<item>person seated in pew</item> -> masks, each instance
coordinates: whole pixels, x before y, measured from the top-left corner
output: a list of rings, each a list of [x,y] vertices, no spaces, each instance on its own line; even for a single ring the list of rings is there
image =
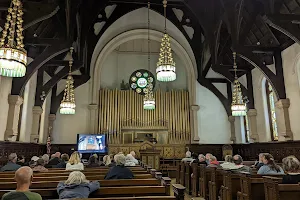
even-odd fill
[[[193,159],[190,164],[191,165],[193,163],[198,163],[198,165],[202,164],[207,165],[205,156],[203,154],[199,154],[197,159]]]
[[[85,175],[82,172],[78,171],[73,171],[75,172],[71,172],[68,178],[65,182],[60,182],[57,187],[57,191],[60,199],[75,198],[88,198],[90,193],[94,192],[100,188],[100,182],[96,181],[91,182],[87,180]]]
[[[132,172],[129,168],[125,167],[125,155],[123,154],[116,154],[114,157],[115,163],[116,161],[116,166],[111,167],[105,176],[106,181],[107,180],[112,179],[130,179],[134,178],[134,176]]]
[[[215,156],[211,156],[209,159],[209,163],[211,163],[206,167],[220,167],[220,163],[218,162],[216,157]]]
[[[264,165],[263,160],[264,153],[260,153],[259,156],[259,158],[258,163],[257,161],[254,166],[257,170],[261,169],[259,168]]]
[[[37,166],[33,167],[33,171],[36,172],[47,172],[48,170],[48,169],[44,167],[44,160],[41,158],[37,160],[36,165]]]
[[[18,170],[21,166],[17,164],[16,165],[17,159],[17,154],[15,153],[11,153],[8,157],[8,163],[1,168],[1,172],[10,171],[14,171]]]
[[[211,153],[207,153],[205,156],[207,165],[211,164],[210,163],[209,159],[210,161],[210,159],[213,155]]]
[[[102,162],[101,166],[106,166],[110,167],[113,166],[112,161],[111,163],[111,159],[109,155],[105,155],[103,158],[103,162]]]
[[[87,168],[98,167],[100,166],[98,162],[96,161],[98,161],[96,157],[94,156],[96,155],[91,155],[93,156],[90,156],[88,163]]]
[[[230,170],[233,173],[251,173],[251,168],[247,166],[243,165],[243,160],[241,156],[239,155],[235,155],[233,158],[233,162],[234,166],[229,166],[231,167],[226,169]]]
[[[140,162],[136,159],[136,155],[135,151],[131,151],[130,153],[133,157],[134,158],[133,161],[137,166],[139,163]]]
[[[56,154],[51,155],[51,158],[47,166],[51,166],[51,167],[55,166],[59,163],[61,162],[60,157],[61,157],[61,153],[59,152],[54,153]]]
[[[49,161],[49,155],[48,154],[44,154],[41,158],[43,159],[45,164],[43,165],[47,168]]]
[[[61,168],[65,169],[67,164],[69,160],[69,155],[67,154],[62,154],[61,157],[61,162],[54,167],[57,168]]]
[[[191,152],[189,151],[186,152],[186,157],[181,160],[184,162],[191,162],[193,159],[191,155]]]
[[[258,170],[257,174],[265,174],[269,175],[280,174],[284,174],[284,172],[282,168],[276,164],[272,155],[268,153],[265,153],[263,157],[263,161],[264,165]]]
[[[283,176],[282,183],[285,184],[298,184],[300,181],[300,163],[298,159],[294,156],[288,156],[282,160],[283,168],[283,169],[286,173],[287,174]]]
[[[125,158],[125,166],[136,166],[135,160],[136,160],[131,154],[127,154]]]
[[[233,159],[232,155],[226,155],[224,161],[225,162],[220,165],[223,169],[229,169],[235,167],[235,163],[233,163]]]
[[[27,166],[25,166],[18,169],[15,174],[15,180],[17,184],[17,187],[15,191],[9,192],[5,194],[2,196],[2,200],[42,200],[42,198],[39,194],[32,192],[29,191],[29,188],[32,182],[33,178],[33,172],[31,168]]]
[[[67,164],[66,165],[66,170],[69,171],[76,171],[74,170],[79,171],[84,170],[84,166],[82,162],[81,164],[81,161],[79,153],[75,151],[76,152],[73,152]]]
[[[19,156],[18,157],[16,165],[17,164],[21,166],[26,166],[25,160],[25,156],[23,155]],[[27,164],[28,166],[28,163]]]

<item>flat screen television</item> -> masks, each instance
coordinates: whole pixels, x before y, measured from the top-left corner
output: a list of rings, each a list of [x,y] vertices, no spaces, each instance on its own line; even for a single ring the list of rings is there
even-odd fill
[[[78,152],[83,153],[106,153],[108,152],[108,148],[107,144],[106,135],[104,134],[78,134],[77,137],[77,146]]]

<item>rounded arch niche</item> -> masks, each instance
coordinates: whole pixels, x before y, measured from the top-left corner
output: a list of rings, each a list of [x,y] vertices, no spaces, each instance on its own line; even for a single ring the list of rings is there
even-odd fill
[[[122,44],[132,40],[143,39],[147,39],[148,29],[137,29],[124,32],[118,35],[111,40],[105,45],[96,59],[95,65],[91,67],[91,73],[90,98],[90,103],[89,107],[90,113],[90,133],[97,133],[98,119],[98,111],[97,113],[99,98],[99,93],[101,85],[101,76],[100,76],[103,64],[109,55],[115,49]],[[181,44],[171,37],[171,42],[172,50],[177,54],[179,58],[182,62],[184,66],[176,66],[179,67],[184,67],[186,71],[187,77],[187,83],[189,94],[189,100],[191,106],[195,105],[196,101],[196,87],[197,75],[196,66],[194,66],[192,61],[186,50],[182,46]],[[198,141],[198,124],[197,115],[192,109],[191,114],[191,131],[192,133],[191,138],[192,142],[194,141]],[[163,33],[155,30],[150,30],[150,38],[151,40],[160,42],[163,35]]]

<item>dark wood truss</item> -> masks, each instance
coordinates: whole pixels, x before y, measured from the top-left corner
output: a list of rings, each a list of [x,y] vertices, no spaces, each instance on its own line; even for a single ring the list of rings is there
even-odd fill
[[[230,103],[232,98],[231,87],[234,77],[232,66],[232,52],[238,52],[238,77],[246,76],[247,84],[242,86],[243,94],[249,99],[248,108],[254,108],[252,77],[251,70],[257,68],[261,71],[272,85],[279,99],[286,98],[283,74],[281,52],[295,42],[300,43],[300,0],[169,0],[168,13],[167,17],[183,34],[189,43],[195,55],[198,73],[197,81],[216,95],[222,103],[228,115],[230,115]],[[25,85],[34,73],[38,71],[38,82],[35,105],[41,106],[43,102],[42,94],[47,95],[52,89],[52,100],[51,113],[55,115],[63,94],[56,95],[57,82],[66,77],[68,73],[68,63],[64,59],[71,45],[75,46],[74,65],[73,70],[80,70],[81,75],[76,76],[75,88],[85,83],[89,80],[91,58],[96,44],[108,27],[125,14],[142,7],[146,7],[148,0],[91,0],[87,1],[81,0],[32,0],[25,2],[25,46],[30,57],[34,59],[28,66],[26,76],[22,78],[15,78],[13,81],[12,94],[23,95]],[[0,27],[5,23],[6,11],[9,5],[10,0],[4,0],[0,5]],[[151,9],[163,15],[162,0],[151,0]],[[227,98],[215,87],[214,83],[222,83],[227,85]],[[98,22],[106,22],[98,35],[94,34],[94,25]],[[105,14],[105,8],[112,5],[117,6],[108,19]],[[210,78],[206,76],[210,70],[222,75],[224,78]],[[195,34],[190,38],[183,26],[192,27]],[[184,13],[180,21],[172,10],[179,9]],[[43,76],[46,72],[51,78],[47,83],[43,84]],[[266,65],[275,64],[276,73],[272,72]],[[57,72],[59,66],[66,66]]]

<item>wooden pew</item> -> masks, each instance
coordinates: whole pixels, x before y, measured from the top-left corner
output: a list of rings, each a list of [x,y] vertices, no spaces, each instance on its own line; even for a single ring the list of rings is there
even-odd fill
[[[105,197],[126,196],[169,196],[170,194],[170,181],[172,180],[167,177],[163,177],[161,180],[162,182],[162,186],[133,186],[111,187],[102,187],[96,191],[91,194],[90,197]],[[54,198],[58,198],[58,194],[57,193],[56,188],[50,188],[46,189],[31,189],[32,192],[36,192],[40,194],[43,198],[53,199]],[[184,200],[184,192],[185,188],[182,186],[174,183],[173,187],[174,193],[176,197],[176,199],[180,200]],[[9,191],[10,190],[0,190],[0,196],[2,197],[5,193]],[[126,180],[129,181],[131,180]]]
[[[210,171],[211,177],[209,183],[208,181],[209,198],[211,200],[218,200],[218,198],[220,190],[223,180],[223,176],[221,172],[222,169],[212,168],[207,168],[208,171]]]
[[[180,170],[181,170],[180,173],[180,184],[184,186],[185,186],[185,177],[184,179],[185,175],[185,165],[183,161],[181,161],[180,164],[181,165]]]
[[[198,163],[192,163],[192,171],[193,175],[191,179],[192,195],[193,197],[197,197],[198,196],[199,188],[199,176],[200,170],[199,172],[200,168],[198,167]]]
[[[237,192],[238,199],[241,200],[254,200],[258,199],[261,200],[265,200],[264,180],[263,177],[265,175],[249,174],[239,174],[240,176],[240,180],[241,190]],[[272,177],[277,178],[281,183],[282,176],[284,175],[272,175]]]
[[[299,200],[300,198],[300,185],[298,184],[280,184],[281,180],[280,178],[272,177],[264,177],[264,181],[265,197],[266,200]]]
[[[176,183],[179,184],[180,184],[180,180],[181,166],[181,161],[178,161],[177,164],[176,179]]]
[[[210,180],[211,176],[211,172],[206,170],[207,169],[206,165],[202,165],[202,163],[199,167],[199,196],[203,198],[207,199],[208,195],[208,183]]]
[[[52,176],[48,177],[34,177],[33,180],[34,182],[47,181],[60,181],[67,180],[68,176]],[[105,176],[106,175],[95,175],[91,176],[86,176],[87,179],[91,181],[94,180],[103,180]],[[150,174],[136,174],[135,176],[134,174],[134,179],[143,179],[152,178],[152,175]],[[14,178],[0,178],[0,182],[13,182],[14,180]]]
[[[240,180],[239,178],[239,174],[233,174],[232,172],[223,170],[222,169],[221,173],[223,176],[223,183],[221,187],[221,199],[224,200],[233,200],[237,199],[237,192],[241,190]]]
[[[185,185],[184,185],[186,188],[186,192],[189,194],[191,194],[191,169],[190,162],[186,162],[184,163],[185,171],[184,177],[185,181],[184,180]]]

